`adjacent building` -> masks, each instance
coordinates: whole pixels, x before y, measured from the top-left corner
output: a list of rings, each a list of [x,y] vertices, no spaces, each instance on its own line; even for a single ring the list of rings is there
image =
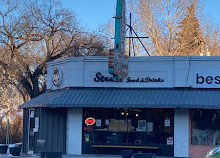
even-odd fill
[[[129,62],[128,77],[122,79],[114,80],[108,72],[108,61],[107,57],[71,57],[47,63],[47,92],[23,104],[24,114],[24,123],[23,152],[36,153],[42,150],[41,146],[48,151],[60,151],[66,154],[73,155],[90,154],[98,152],[94,145],[146,146],[157,147],[157,150],[139,149],[133,149],[137,152],[143,150],[142,152],[154,152],[156,155],[178,157],[203,157],[210,148],[220,144],[220,76],[220,57],[206,56],[174,57],[156,56],[152,57],[130,57]],[[104,147],[101,152],[107,154],[120,154],[121,149],[115,148],[109,149]]]

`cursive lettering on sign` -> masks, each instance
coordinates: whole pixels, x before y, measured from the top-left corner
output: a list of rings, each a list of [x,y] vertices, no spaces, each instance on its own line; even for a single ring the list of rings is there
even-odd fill
[[[164,82],[164,79],[160,78],[161,77],[157,78],[153,78],[149,77],[141,78],[140,77],[136,78],[127,77],[126,79],[126,83],[134,83],[132,82],[141,83],[160,82]],[[97,72],[95,78],[94,77],[94,82],[123,82],[123,79],[115,79],[112,77],[107,77],[102,74],[99,72]]]
[[[107,77],[103,75],[99,72],[97,74],[96,72],[96,77],[94,79],[95,82],[123,82],[123,79],[115,79],[112,77]]]
[[[130,77],[128,77],[126,81],[127,83],[134,82],[146,83],[151,82],[164,82],[164,79],[158,78],[152,78],[148,77],[142,78],[133,79]]]

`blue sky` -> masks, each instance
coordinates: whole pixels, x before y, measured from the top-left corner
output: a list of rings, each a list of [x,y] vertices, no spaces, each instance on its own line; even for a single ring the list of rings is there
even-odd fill
[[[220,25],[220,0],[205,0],[205,4],[204,9],[205,13],[211,17],[216,22]]]
[[[98,28],[99,24],[105,24],[110,19],[114,16],[115,12],[114,9],[115,11],[116,0],[61,0],[64,7],[66,7],[71,9],[75,12],[80,23],[80,24],[89,29],[89,32]],[[220,0],[204,0],[205,2],[204,10],[206,14],[210,16],[216,22],[220,25]]]
[[[116,0],[61,0],[64,7],[70,8],[71,9],[75,12],[80,23],[82,25],[85,27],[90,29],[90,31],[94,30],[94,29],[98,28],[99,24],[105,24],[110,19],[114,16],[114,12],[116,3]]]

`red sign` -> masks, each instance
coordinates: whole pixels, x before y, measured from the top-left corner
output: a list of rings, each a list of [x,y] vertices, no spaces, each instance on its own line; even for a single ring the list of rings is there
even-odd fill
[[[85,122],[86,125],[93,125],[96,121],[94,118],[90,117],[86,119]]]
[[[167,137],[167,145],[173,145],[173,137],[169,137],[168,139]]]

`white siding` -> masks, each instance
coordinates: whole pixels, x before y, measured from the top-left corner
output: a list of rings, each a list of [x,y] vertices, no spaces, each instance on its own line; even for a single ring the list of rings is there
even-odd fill
[[[47,83],[47,89],[52,89],[52,90],[65,88],[66,87],[132,87],[139,87],[143,88],[156,87],[154,88],[163,87],[181,87],[204,88],[220,88],[220,63],[219,65],[220,58],[219,56],[209,57],[205,56],[183,57],[179,57],[154,56],[150,57],[130,57],[129,60],[128,77],[134,80],[136,80],[149,77],[157,79],[158,78],[164,79],[164,82],[126,82],[128,78],[125,78],[123,82],[95,82],[94,79],[98,71],[106,77],[112,77],[108,72],[108,62],[107,57],[72,57],[59,60],[47,63],[48,68]],[[55,87],[52,82],[53,72],[55,68],[60,68],[63,74],[63,81],[60,87]],[[195,82],[198,80],[197,73],[200,77],[200,81],[204,78],[204,83],[199,83]],[[206,83],[205,81],[208,76],[209,83]]]
[[[189,110],[187,109],[175,109],[174,114],[174,157],[189,157]]]
[[[73,109],[69,109],[67,113],[67,129],[66,146],[66,150],[67,154],[72,155],[81,155],[82,153],[82,108],[71,108]]]

